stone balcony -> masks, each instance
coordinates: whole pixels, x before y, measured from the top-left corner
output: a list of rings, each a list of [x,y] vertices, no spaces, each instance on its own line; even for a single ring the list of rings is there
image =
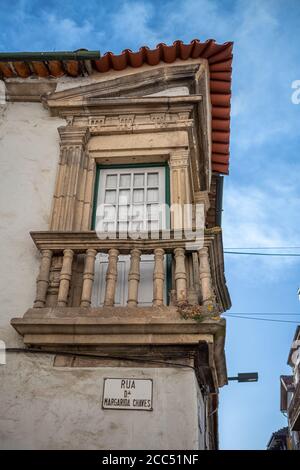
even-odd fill
[[[185,353],[198,351],[199,344],[206,344],[207,352],[219,378],[216,383],[226,383],[226,370],[224,354],[225,320],[220,317],[221,313],[231,306],[224,275],[222,239],[220,229],[205,230],[204,243],[201,247],[177,236],[173,231],[168,239],[161,231],[156,239],[99,239],[95,232],[32,232],[31,235],[41,255],[40,271],[37,280],[37,292],[33,307],[28,309],[22,318],[12,318],[11,325],[22,335],[27,346],[65,350],[100,350],[115,354],[121,348],[133,352],[137,347],[140,355],[154,347],[171,350],[185,349]],[[138,292],[140,277],[140,258],[142,254],[154,254],[153,285],[153,304],[149,307],[141,307],[138,303]],[[91,303],[95,268],[95,260],[97,253],[108,253],[108,263],[106,277],[104,306],[94,308]],[[114,305],[117,276],[117,263],[119,254],[130,255],[130,267],[128,275],[128,292],[127,305],[122,307]],[[73,273],[72,265],[79,254],[83,259],[81,277],[80,294],[76,303],[69,299]],[[165,274],[164,254],[172,256],[172,291],[168,305],[164,305]],[[60,259],[60,270],[57,277],[57,295],[49,297],[49,281],[54,259]]]

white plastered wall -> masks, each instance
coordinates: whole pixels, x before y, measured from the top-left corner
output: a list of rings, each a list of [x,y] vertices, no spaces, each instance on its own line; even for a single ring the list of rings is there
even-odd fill
[[[6,355],[6,365],[0,365],[0,448],[5,449],[132,449],[197,449],[199,444],[197,384],[192,369],[158,368],[141,369],[109,368],[54,368],[52,355],[38,354],[10,353]],[[59,143],[57,127],[66,124],[62,119],[52,117],[39,103],[0,103],[0,264],[0,296],[1,300],[0,321],[0,340],[4,341],[7,347],[23,347],[22,339],[10,325],[10,318],[23,315],[33,302],[35,294],[35,283],[39,265],[39,256],[29,234],[30,230],[47,230],[51,207],[59,154]],[[102,410],[101,403],[104,377],[121,377],[153,378],[154,382],[153,412]]]

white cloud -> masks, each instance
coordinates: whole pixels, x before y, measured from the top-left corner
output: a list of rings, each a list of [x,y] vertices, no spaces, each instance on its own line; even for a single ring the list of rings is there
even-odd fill
[[[288,247],[299,246],[300,234],[299,220],[300,195],[297,185],[290,180],[288,186],[282,186],[267,179],[263,187],[256,186],[252,183],[241,185],[233,185],[226,187],[224,196],[225,202],[225,207],[223,223],[224,246],[229,248],[248,247]],[[290,257],[255,256],[237,255],[227,255],[231,263],[234,263],[241,277],[248,277],[250,282],[256,282],[253,275],[259,273],[262,278],[277,279],[285,276],[285,269],[299,262],[300,258]],[[300,250],[261,250],[265,252],[271,252],[300,253]]]
[[[42,17],[45,27],[46,34],[50,36],[53,45],[53,49],[68,50],[73,50],[77,48],[79,43],[84,44],[86,36],[90,35],[94,29],[91,24],[88,20],[84,20],[81,24],[76,22],[72,19],[68,18],[64,18],[60,19],[54,14],[48,14],[44,13]]]
[[[122,4],[121,8],[110,16],[110,37],[106,39],[107,50],[111,50],[111,44],[109,47],[109,40],[114,44],[119,44],[118,49],[113,52],[120,53],[123,48],[133,48],[135,49],[143,45],[147,45],[150,47],[155,47],[157,43],[161,41],[160,32],[149,24],[155,13],[154,7],[149,2],[137,1],[127,1]]]

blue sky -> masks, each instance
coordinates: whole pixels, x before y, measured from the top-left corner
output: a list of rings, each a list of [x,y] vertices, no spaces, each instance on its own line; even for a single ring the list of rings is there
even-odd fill
[[[300,172],[300,106],[292,103],[292,82],[300,79],[300,2],[296,0],[230,0],[124,1],[76,1],[0,0],[1,12],[0,51],[13,51],[74,50],[82,47],[95,50],[119,52],[126,48],[137,49],[142,45],[154,46],[160,42],[172,43],[176,38],[188,42],[194,38],[205,39],[214,38],[219,42],[234,40],[233,85],[230,176],[225,178],[223,223],[225,247],[272,246],[300,246],[299,204],[300,200],[299,176]],[[279,409],[279,374],[289,373],[286,361],[296,324],[258,321],[228,317],[226,350],[229,375],[245,371],[258,371],[260,378],[258,384],[240,384],[233,382],[221,391],[220,426],[220,443],[222,449],[263,449],[273,431],[287,424]],[[225,258],[227,280],[233,303],[232,312],[300,313],[296,291],[300,284],[299,269],[300,258],[281,258],[229,255]],[[275,317],[296,321],[299,317]]]

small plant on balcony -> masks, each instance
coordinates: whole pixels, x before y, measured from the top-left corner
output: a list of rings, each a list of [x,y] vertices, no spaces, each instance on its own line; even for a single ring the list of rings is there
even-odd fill
[[[177,302],[177,310],[183,319],[192,319],[198,322],[201,322],[208,318],[217,320],[220,318],[218,313],[213,314],[216,312],[216,307],[213,302],[211,302],[205,305],[193,304],[190,303],[186,300]]]

